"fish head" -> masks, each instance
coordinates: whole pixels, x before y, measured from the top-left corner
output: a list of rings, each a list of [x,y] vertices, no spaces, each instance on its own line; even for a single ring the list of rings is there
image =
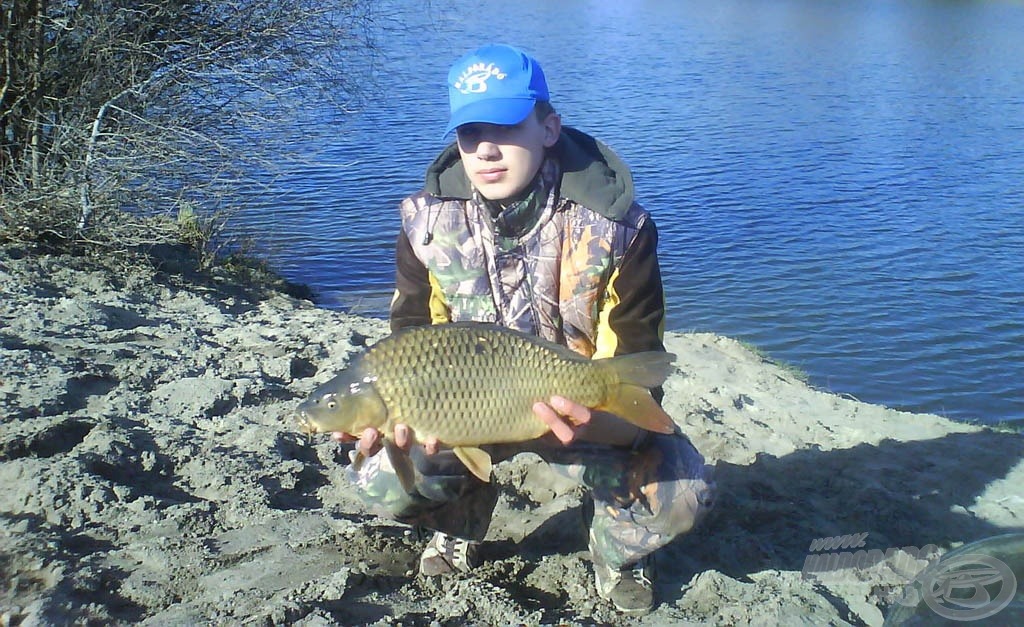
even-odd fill
[[[364,373],[361,368],[352,368],[341,373],[317,388],[306,401],[302,402],[297,409],[298,430],[308,435],[327,432],[342,432],[358,436],[368,427],[381,427],[387,420],[388,411],[375,386],[376,377]]]

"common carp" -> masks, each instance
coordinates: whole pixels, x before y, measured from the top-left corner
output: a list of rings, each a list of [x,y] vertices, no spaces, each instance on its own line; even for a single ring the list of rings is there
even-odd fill
[[[396,423],[406,423],[421,442],[432,436],[451,449],[470,471],[483,481],[489,481],[492,460],[480,445],[528,441],[546,434],[550,429],[532,411],[533,404],[557,394],[593,409],[611,412],[646,430],[662,433],[674,432],[674,423],[653,398],[648,390],[661,385],[669,374],[675,355],[655,351],[591,360],[563,346],[520,332],[490,324],[464,322],[408,328],[386,337],[355,358],[347,369],[318,388],[298,408],[299,429],[308,434],[337,431],[357,436],[370,426],[385,434],[384,445],[405,488],[412,486],[412,464],[402,460],[389,438]]]

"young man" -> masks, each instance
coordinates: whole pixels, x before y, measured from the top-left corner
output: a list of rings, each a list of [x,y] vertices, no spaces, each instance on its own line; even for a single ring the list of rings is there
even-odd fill
[[[634,201],[631,172],[609,148],[582,132],[564,126],[552,107],[543,70],[535,59],[508,45],[487,45],[466,55],[453,64],[448,79],[451,118],[445,135],[455,131],[456,139],[428,169],[425,190],[403,201],[396,255],[396,288],[390,315],[392,329],[469,320],[495,323],[541,336],[594,359],[663,348],[664,299],[656,251],[657,233],[651,217]],[[488,447],[495,462],[529,450],[589,488],[595,505],[589,540],[598,593],[625,613],[642,614],[652,609],[653,601],[646,556],[696,524],[711,505],[713,482],[701,456],[681,433],[665,435],[644,431],[616,416],[587,409],[560,397],[533,406],[537,416],[551,427],[552,434],[526,444]],[[398,424],[392,437],[409,453],[418,472],[414,494],[401,489],[385,455],[379,455],[381,433],[369,428],[356,445],[370,459],[350,475],[374,510],[401,521],[436,530],[420,561],[421,575],[470,570],[476,563],[476,547],[486,534],[497,497],[495,485],[478,480],[438,441],[417,442],[407,426]]]

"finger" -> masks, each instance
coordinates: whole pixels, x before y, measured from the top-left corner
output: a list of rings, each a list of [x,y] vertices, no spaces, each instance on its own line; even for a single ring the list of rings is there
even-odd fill
[[[571,419],[572,423],[577,426],[589,423],[592,416],[591,409],[560,396],[553,396],[550,400],[554,410]]]
[[[424,444],[424,452],[428,455],[433,455],[437,453],[439,449],[439,442],[437,437],[432,436],[427,438]]]
[[[357,447],[367,457],[372,456],[379,445],[380,433],[375,429],[371,428],[367,428],[363,433],[359,440]]]
[[[407,424],[396,424],[394,430],[394,436],[395,444],[400,448],[407,451],[412,442],[411,432]]]
[[[572,427],[550,406],[546,403],[542,402],[536,402],[532,408],[535,414],[549,427],[556,438],[562,443],[567,445],[573,442],[575,438],[575,433]]]

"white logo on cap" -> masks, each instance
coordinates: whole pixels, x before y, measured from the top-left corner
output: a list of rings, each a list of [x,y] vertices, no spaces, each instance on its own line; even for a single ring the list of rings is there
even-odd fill
[[[487,92],[487,82],[492,76],[502,81],[507,75],[492,63],[485,64],[481,62],[470,66],[460,75],[458,80],[454,83],[454,87],[464,94],[479,93]]]

